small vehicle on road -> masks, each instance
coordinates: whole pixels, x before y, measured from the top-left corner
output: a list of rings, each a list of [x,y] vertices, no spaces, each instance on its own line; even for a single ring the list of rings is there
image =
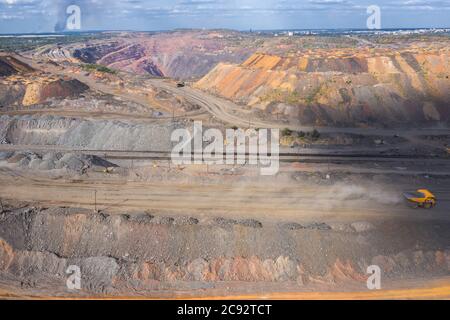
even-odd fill
[[[408,192],[404,193],[404,197],[408,200],[408,202],[412,204],[416,207],[421,208],[430,209],[436,206],[437,202],[436,197],[429,190],[425,189],[420,189],[414,192]]]

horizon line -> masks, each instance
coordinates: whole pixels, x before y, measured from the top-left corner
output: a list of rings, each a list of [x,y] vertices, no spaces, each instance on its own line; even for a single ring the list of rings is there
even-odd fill
[[[255,32],[271,32],[294,31],[363,31],[370,32],[389,31],[412,30],[450,30],[450,26],[446,27],[394,27],[377,29],[357,28],[299,28],[253,29],[252,28],[246,29],[220,28],[178,28],[155,30],[122,29],[102,29],[80,30],[51,31],[39,32],[27,32],[5,33],[0,32],[0,35],[60,35],[64,34],[73,35],[87,33],[128,32],[162,32],[185,31],[230,31],[246,33]]]

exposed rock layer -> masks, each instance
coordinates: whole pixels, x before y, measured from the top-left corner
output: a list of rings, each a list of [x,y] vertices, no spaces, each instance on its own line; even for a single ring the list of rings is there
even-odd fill
[[[32,72],[33,70],[31,67],[19,61],[13,57],[9,56],[0,56],[0,77],[10,76],[11,75],[16,74],[20,72],[23,73]]]
[[[41,72],[37,72],[27,64],[23,63],[11,56],[0,56],[0,106],[29,106],[39,104],[45,102],[51,98],[63,98],[77,96],[90,88],[77,80],[50,76]]]
[[[65,284],[67,266],[73,265],[81,267],[83,288],[87,292],[103,293],[126,292],[130,290],[158,290],[176,284],[179,290],[186,283],[191,283],[187,288],[195,288],[194,283],[238,282],[294,282],[301,286],[313,282],[333,284],[349,281],[364,282],[367,278],[366,271],[367,265],[376,264],[382,268],[384,277],[430,275],[447,275],[450,270],[450,254],[445,248],[448,243],[448,224],[434,225],[430,222],[420,226],[413,223],[393,223],[376,225],[373,230],[357,231],[350,226],[344,231],[334,230],[331,225],[327,230],[310,228],[292,230],[282,226],[265,225],[255,228],[244,223],[228,224],[223,223],[224,219],[212,221],[199,221],[195,219],[155,217],[147,213],[130,215],[93,214],[84,210],[55,208],[42,210],[32,208],[8,211],[0,218],[0,280],[19,279],[29,287],[38,287],[47,281]],[[403,236],[412,232],[416,235],[412,242]]]
[[[295,55],[283,57],[259,53],[252,56],[240,65],[221,63],[195,85],[198,87],[243,104],[262,109],[269,113],[280,114],[299,120],[302,124],[349,125],[361,123],[377,124],[440,122],[450,122],[450,52],[446,49],[432,50],[413,48],[398,51],[388,50],[331,51],[313,55]]]
[[[50,98],[65,98],[73,96],[77,96],[81,93],[89,89],[89,87],[77,80],[66,80],[61,79],[47,83],[42,83],[38,82],[27,85],[26,88],[25,94],[21,103],[25,106],[35,105],[46,101]]]
[[[70,118],[47,116],[42,117],[38,116],[2,116],[0,119],[0,141],[6,141],[7,143],[21,145],[51,145],[76,148],[85,148],[95,150],[153,150],[162,151],[171,150],[171,144],[170,140],[172,128],[162,124],[139,124],[117,121],[103,121],[76,119]]]
[[[233,32],[226,33],[202,32],[173,32],[168,34],[163,33],[154,35],[142,34],[135,34],[132,39],[115,39],[109,43],[93,44],[85,47],[73,49],[73,57],[85,63],[98,63],[112,68],[140,74],[149,74],[160,77],[164,76],[185,79],[202,77],[219,62],[226,62],[239,63],[246,59],[252,52],[251,48],[237,46],[235,42],[240,36]]]

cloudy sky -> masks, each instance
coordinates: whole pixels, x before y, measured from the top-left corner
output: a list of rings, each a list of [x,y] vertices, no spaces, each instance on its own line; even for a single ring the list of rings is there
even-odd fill
[[[56,26],[63,24],[66,18],[65,12],[68,5],[75,4],[81,6],[82,30],[163,30],[177,28],[226,28],[243,30],[256,29],[303,29],[326,28],[365,28],[367,17],[366,8],[371,5],[377,5],[381,8],[382,28],[433,27],[450,27],[450,0],[163,0],[0,0],[0,33],[16,33],[49,32],[54,31]]]

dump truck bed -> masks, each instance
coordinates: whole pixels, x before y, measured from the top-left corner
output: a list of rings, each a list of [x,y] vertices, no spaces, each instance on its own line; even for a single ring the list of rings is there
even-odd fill
[[[403,196],[409,200],[419,198],[424,198],[425,196],[424,194],[417,192],[405,192]]]

